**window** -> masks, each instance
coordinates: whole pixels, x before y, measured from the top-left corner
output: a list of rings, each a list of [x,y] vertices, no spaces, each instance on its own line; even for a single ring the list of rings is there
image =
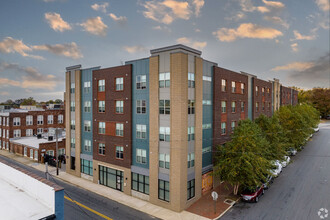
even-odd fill
[[[133,190],[149,195],[149,176],[146,176],[141,174],[133,173],[132,171],[132,190]]]
[[[33,129],[27,129],[26,131],[26,135],[27,137],[32,136],[33,136]]]
[[[105,90],[105,80],[103,79],[101,80],[99,80],[98,83],[98,91],[100,92],[104,92]]]
[[[75,103],[73,100],[70,105],[70,111],[73,112],[75,111]]]
[[[53,115],[48,115],[47,120],[48,118],[47,123],[48,124],[53,124],[53,120],[54,122],[53,117],[54,119]]]
[[[37,118],[37,123],[38,125],[42,125],[43,123],[43,115],[38,115]]]
[[[0,117],[0,125],[2,125],[2,117]]]
[[[89,81],[85,82],[84,83],[84,93],[89,93],[90,92],[91,82]]]
[[[123,114],[124,112],[124,101],[118,101],[117,99],[116,104],[116,113],[119,114]]]
[[[9,130],[6,130],[6,136],[8,140],[9,138]]]
[[[100,155],[105,155],[105,143],[99,143],[98,146],[98,151]]]
[[[168,72],[166,73],[159,73],[159,88],[169,88],[170,86],[170,73]]]
[[[231,105],[232,109],[232,113],[235,113],[236,111],[236,102],[232,102]]]
[[[221,125],[221,134],[226,134],[226,122],[222,122]]]
[[[226,113],[226,101],[221,101],[221,111],[222,113]]]
[[[84,104],[84,112],[88,112],[86,113],[91,112],[91,102],[89,101],[85,101]]]
[[[37,134],[42,134],[43,132],[43,128],[37,128]]]
[[[91,152],[91,141],[89,140],[84,140],[84,151],[89,152]]]
[[[64,119],[63,115],[58,115],[58,124],[62,124],[63,123],[63,119]]]
[[[71,148],[75,148],[75,138],[71,138],[70,145]]]
[[[195,100],[188,100],[188,114],[195,114]]]
[[[206,81],[212,82],[212,77],[208,76],[203,76],[203,80]]]
[[[57,151],[59,151],[59,155],[64,155],[65,153],[65,148],[61,148]]]
[[[244,110],[244,102],[242,100],[241,105],[241,112],[244,112],[245,108]]]
[[[259,104],[260,103],[256,102],[256,111],[259,111]]]
[[[145,114],[146,112],[146,100],[137,100],[137,114]]]
[[[24,147],[24,156],[27,156],[27,147]]]
[[[265,102],[262,102],[262,111],[266,110],[265,109]]]
[[[203,154],[207,153],[212,152],[212,148],[213,147],[209,146],[202,149],[202,154]]]
[[[195,88],[195,74],[193,73],[188,73],[188,88]]]
[[[170,167],[170,156],[171,155],[167,154],[160,153],[159,156],[159,167],[162,168],[169,169]]]
[[[212,124],[210,123],[206,124],[204,124],[202,125],[202,129],[211,129],[212,128]]]
[[[105,122],[99,122],[99,134],[105,134]]]
[[[124,78],[122,77],[118,78],[116,78],[116,91],[122,91],[123,90],[123,86]]]
[[[194,167],[195,160],[195,156],[194,153],[189,153],[188,156],[188,161],[187,159],[188,163],[188,168],[193,167]]]
[[[6,130],[4,129],[3,128],[3,133],[2,137],[5,138],[6,134]]]
[[[204,105],[212,105],[212,104],[211,100],[203,100],[202,103]]]
[[[33,125],[33,116],[32,115],[28,115],[27,117],[26,115],[26,124],[27,126],[32,125]]]
[[[270,95],[270,88],[267,88],[267,91],[269,97]]]
[[[123,134],[124,130],[123,132],[124,128],[124,124],[122,123],[116,123],[116,136],[124,136]]]
[[[146,75],[138,75],[136,78],[136,88],[139,89],[146,89]]]
[[[34,152],[34,160],[38,160],[38,151],[36,149]]]
[[[221,81],[221,90],[222,92],[226,92],[226,81],[227,80],[223,79]]]
[[[231,123],[231,131],[233,132],[235,128],[236,124],[235,120],[234,122],[233,120]]]
[[[124,149],[123,146],[116,146],[116,158],[119,159],[123,159],[123,153]]]
[[[71,122],[70,126],[71,130],[75,130],[75,120],[71,120]]]
[[[20,126],[20,118],[19,117],[15,117],[14,119],[13,117],[13,126]]]
[[[137,124],[136,127],[136,138],[139,139],[145,139],[146,137],[146,125]]]
[[[93,174],[93,162],[88,160],[82,159],[81,160],[81,173],[82,173],[92,176]]]
[[[84,131],[86,132],[90,132],[91,130],[91,121],[89,121],[85,120],[84,123]]]
[[[147,163],[146,150],[142,149],[137,149],[136,152],[136,162],[138,163],[145,164]]]
[[[123,171],[121,171],[109,168],[99,165],[99,183],[101,184],[120,191],[123,191]]]
[[[256,86],[255,91],[255,95],[258,96],[258,92],[259,88],[260,87]]]
[[[232,83],[232,93],[236,93],[236,84],[233,80]]]
[[[188,200],[194,197],[195,195],[195,179],[188,181],[187,184],[187,200]]]
[[[262,96],[266,95],[265,94],[265,89],[266,88],[262,87]]]
[[[70,89],[70,93],[75,93],[75,83],[71,83]]]
[[[159,114],[170,114],[170,100],[159,100]]]
[[[164,141],[169,142],[170,140],[170,127],[160,127],[159,130],[159,141]]]
[[[158,197],[161,201],[162,200],[169,202],[170,200],[170,190],[169,183],[168,181],[160,180],[159,178],[158,185]]]
[[[33,149],[30,149],[30,158],[33,159]]]
[[[188,141],[196,140],[195,139],[195,131],[194,127],[188,127]]]
[[[7,126],[9,126],[9,117],[7,117]]]
[[[98,104],[98,112],[100,113],[104,113],[105,111],[105,101],[99,101]]]
[[[16,129],[15,131],[14,129],[14,138],[19,137],[21,137],[21,130],[20,129]]]

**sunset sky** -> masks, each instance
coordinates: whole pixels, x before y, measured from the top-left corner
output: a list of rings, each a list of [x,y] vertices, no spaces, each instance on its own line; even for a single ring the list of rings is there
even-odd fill
[[[70,0],[9,0],[0,2],[0,101],[33,96],[36,100],[63,99],[65,67],[78,64],[85,68],[96,66],[107,67],[120,65],[125,61],[149,56],[152,49],[181,43],[202,51],[203,58],[217,63],[221,67],[236,71],[244,71],[255,75],[264,80],[279,78],[284,86],[295,86],[306,89],[316,87],[330,87],[329,0],[301,0],[277,1],[255,0],[118,0],[103,1]]]

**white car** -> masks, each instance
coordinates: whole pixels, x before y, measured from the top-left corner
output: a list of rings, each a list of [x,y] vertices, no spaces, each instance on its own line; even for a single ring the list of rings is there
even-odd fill
[[[270,173],[273,175],[271,176],[277,177],[282,171],[282,166],[278,160],[274,161],[272,161],[273,167],[270,171]]]
[[[315,132],[318,132],[319,130],[319,126],[315,127],[317,128],[313,128]]]
[[[297,154],[297,150],[296,149],[291,147],[290,149],[289,147],[288,154],[291,156],[295,156]]]
[[[288,156],[284,156],[284,160],[283,160],[280,162],[283,168],[284,168],[288,165],[290,161],[290,157]]]

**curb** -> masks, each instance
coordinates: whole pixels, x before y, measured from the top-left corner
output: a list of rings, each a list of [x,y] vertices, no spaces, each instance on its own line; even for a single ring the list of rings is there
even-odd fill
[[[241,199],[239,198],[231,205],[223,212],[217,217],[211,220],[216,220],[220,218],[228,211],[230,210],[228,209],[230,209]]]

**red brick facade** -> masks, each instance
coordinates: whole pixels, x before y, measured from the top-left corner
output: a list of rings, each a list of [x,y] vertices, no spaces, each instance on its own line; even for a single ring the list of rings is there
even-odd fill
[[[286,87],[282,86],[281,87],[281,106],[286,105],[291,105],[292,98],[291,95],[291,88]]]
[[[253,116],[252,114],[253,119],[259,118],[258,117],[262,114],[267,115],[265,116],[271,117],[272,115],[272,92],[273,94],[272,87],[272,83],[253,77],[252,81],[253,89],[253,93],[252,98],[253,96],[252,102],[252,106],[253,110],[252,111]]]

